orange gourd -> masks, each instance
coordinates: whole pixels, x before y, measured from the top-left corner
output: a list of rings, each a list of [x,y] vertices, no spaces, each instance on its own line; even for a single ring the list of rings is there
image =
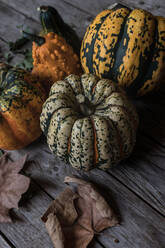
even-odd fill
[[[12,67],[8,65],[4,64],[0,64],[0,149],[13,150],[22,148],[29,144],[39,137],[41,134],[39,119],[43,104],[46,98],[46,96],[39,82],[33,80],[30,73],[22,69]]]
[[[45,88],[49,89],[53,83],[64,78],[68,75],[73,74],[80,74],[81,72],[80,66],[79,59],[76,53],[74,52],[72,47],[68,44],[67,43],[63,37],[51,32],[52,33],[48,33],[45,37],[45,43],[40,46],[38,46],[34,41],[33,44],[32,54],[33,58],[33,68],[32,73],[33,75],[38,77],[39,80],[43,82]]]
[[[43,28],[42,32],[42,36],[32,35],[23,31],[24,37],[28,38],[33,41],[32,51],[33,63],[33,67],[32,74],[40,80],[43,84],[46,90],[48,91],[53,83],[59,80],[63,79],[67,76],[71,74],[81,74],[81,71],[79,57],[80,44],[79,40],[74,32],[68,25],[64,23],[62,19],[58,13],[55,9],[49,6],[43,6],[39,8],[40,12],[40,16],[41,22]]]

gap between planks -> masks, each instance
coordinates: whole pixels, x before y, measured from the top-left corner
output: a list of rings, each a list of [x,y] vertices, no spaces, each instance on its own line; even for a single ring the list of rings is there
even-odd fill
[[[2,245],[4,246],[0,248],[17,248],[9,241],[11,240],[8,240],[6,236],[0,231],[0,245]]]
[[[148,201],[143,197],[139,196],[141,195],[139,194],[134,190],[127,185],[117,177],[109,171],[107,173],[113,177],[115,179],[121,184],[124,186],[133,193],[140,199],[143,201],[150,207],[160,215],[165,218],[165,212],[164,214],[156,208]],[[164,207],[163,204],[162,206]]]
[[[117,204],[120,208],[121,213],[124,223],[120,226],[115,228],[111,228],[106,230],[103,235],[98,236],[99,241],[104,244],[102,245],[108,248],[107,243],[110,237],[111,243],[112,241],[112,236],[120,240],[120,244],[117,244],[117,247],[122,248],[125,242],[128,248],[132,248],[134,237],[134,231],[140,236],[140,240],[138,240],[142,246],[142,242],[147,242],[143,247],[151,248],[155,248],[157,243],[158,242],[162,242],[162,235],[164,227],[163,222],[164,219],[156,214],[147,204],[142,201],[135,195],[126,188],[119,185],[117,181],[112,177],[100,172],[100,176],[97,171],[99,170],[87,173],[80,173],[76,172],[72,169],[62,164],[59,164],[59,168],[61,168],[60,176],[60,184],[58,180],[57,182],[58,177],[55,173],[51,172],[51,175],[43,171],[42,173],[43,177],[46,177],[48,184],[46,182],[45,186],[54,198],[55,198],[59,191],[60,193],[64,187],[64,185],[61,181],[63,181],[63,177],[74,172],[78,175],[84,178],[94,182],[100,186],[106,188],[106,197],[108,201],[113,202],[111,196],[113,191],[113,197],[117,200]],[[37,208],[42,205],[42,207],[39,212],[41,213],[47,204],[48,205],[47,201],[50,201],[50,197],[42,191],[37,187],[39,192],[40,192],[37,199],[33,198],[28,203],[29,207],[28,212],[21,209],[18,211],[20,212],[33,223],[35,223],[33,220],[34,216],[38,216],[38,212]],[[152,243],[150,243],[152,239],[151,233],[147,231],[149,225],[151,230],[157,230],[157,225],[159,225],[160,240],[155,238]],[[33,171],[36,169],[36,164],[32,165],[28,167]],[[146,240],[143,239],[143,232],[146,233]],[[25,167],[24,171],[28,174],[28,168]],[[53,187],[49,188],[48,186],[51,181]],[[42,177],[36,177],[36,174],[31,176],[37,179]],[[112,244],[111,247],[116,247],[116,244]],[[135,242],[134,248],[138,247]],[[147,219],[145,219],[146,215],[149,215]],[[8,231],[12,230],[9,226]],[[43,159],[41,158],[42,163],[44,163]],[[6,232],[4,229],[1,231]],[[154,224],[152,222],[154,218]],[[142,224],[143,228],[140,228]],[[45,162],[47,159],[45,157]],[[109,190],[109,185],[111,186]]]
[[[71,0],[73,1],[65,0],[60,0],[61,3],[65,8],[72,6],[72,8],[76,9],[80,11],[90,15],[94,17],[100,12],[105,9],[109,6],[117,2],[118,2],[124,5],[125,4],[133,8],[141,8],[146,10],[149,11],[155,15],[164,15],[165,4],[164,0],[151,1],[149,2],[140,0],[135,2],[134,0],[119,0],[121,1],[115,0],[104,0],[100,1],[100,0],[89,1]],[[38,6],[42,4],[51,5],[59,5],[61,4],[56,1],[51,0],[47,1],[34,1],[37,2]],[[15,9],[17,9],[17,5],[11,0],[0,0],[6,3],[10,6],[15,6]],[[34,2],[30,0],[29,2],[29,6],[34,6]],[[17,3],[18,4],[21,2],[18,0]]]

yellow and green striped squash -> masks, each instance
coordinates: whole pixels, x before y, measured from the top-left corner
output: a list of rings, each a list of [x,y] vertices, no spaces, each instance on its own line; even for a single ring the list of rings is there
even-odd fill
[[[138,116],[133,106],[128,100],[124,91],[119,86],[108,79],[100,79],[96,76],[92,74],[84,74],[80,77],[75,75],[70,75],[62,81],[57,81],[52,87],[48,98],[43,106],[40,122],[41,128],[47,138],[47,142],[51,151],[61,159],[67,163],[70,163],[74,168],[78,169],[89,170],[96,167],[105,170],[117,164],[130,155],[134,146],[136,137],[136,132],[138,124]]]
[[[141,9],[134,9],[132,10],[118,3],[114,8],[105,10],[98,14],[91,24],[88,27],[82,42],[80,56],[83,69],[85,73],[94,73],[100,77],[112,79],[120,85],[124,87],[130,95],[142,96],[149,92],[150,92],[157,88],[165,74],[165,18],[158,16],[154,16],[150,13]]]

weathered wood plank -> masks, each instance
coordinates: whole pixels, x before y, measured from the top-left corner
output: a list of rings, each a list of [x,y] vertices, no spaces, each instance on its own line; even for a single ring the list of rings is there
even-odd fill
[[[108,244],[111,244],[111,247],[135,247],[139,248],[139,246],[143,244],[144,247],[163,247],[163,241],[164,223],[164,219],[159,217],[152,211],[150,211],[150,208],[135,196],[126,189],[124,189],[112,178],[106,176],[103,172],[100,178],[98,171],[94,171],[89,173],[80,173],[85,177],[102,186],[107,193],[106,195],[110,202],[112,202],[111,195],[113,195],[117,205],[120,206],[120,214],[122,217],[122,226],[107,230],[102,234],[97,237],[103,243],[105,247],[109,247]],[[36,224],[35,219],[40,217],[44,209],[40,209],[41,204],[42,207],[49,204],[49,200],[45,193],[43,198],[43,194],[38,187],[35,191],[37,194],[34,204],[34,197],[26,205],[25,210],[14,211],[17,218],[22,219],[22,214],[27,218],[25,219],[31,220],[29,225],[26,220],[23,225],[22,221],[18,227],[18,230],[15,229],[17,222],[15,222],[12,230],[10,223],[7,229],[7,233],[5,233],[6,229],[2,230],[6,236],[12,234],[14,235],[9,237],[13,242],[12,237],[15,238],[15,231],[18,232],[18,236],[16,236],[18,243],[22,242],[19,231],[21,227],[21,233],[24,229],[24,225],[28,228],[24,231],[29,235],[35,232],[32,229],[31,222]],[[53,175],[53,171],[51,171],[51,177],[47,178],[47,171],[48,169],[46,164],[46,168],[42,167],[43,171],[41,172],[46,176],[47,182],[44,187],[51,184],[51,191],[49,187],[49,194],[56,196],[57,192],[57,185],[58,187],[58,191],[61,186],[58,180],[62,181],[63,180],[58,176],[65,173],[59,173],[57,177],[56,175]],[[28,239],[23,243],[24,247],[37,247],[33,245],[36,244],[41,248],[44,247],[33,239],[30,244]],[[31,171],[35,170],[36,165],[32,166],[32,163],[27,169],[31,167]],[[120,243],[120,246],[113,241],[117,239]],[[139,240],[135,241],[135,235],[139,237],[140,241]],[[143,239],[143,231],[145,234],[145,239]],[[155,234],[157,238],[152,239]],[[73,172],[75,171],[70,169],[70,173]],[[41,226],[37,229],[41,231]],[[152,225],[153,219],[154,221],[154,225]],[[148,219],[145,218],[149,215]],[[54,189],[52,188],[54,183]],[[158,217],[159,221],[156,221]],[[30,227],[30,233],[28,232]],[[41,178],[39,175],[39,179]]]
[[[141,8],[146,10],[149,11],[155,15],[160,15],[164,16],[165,14],[164,10],[165,8],[165,4],[164,0],[151,1],[143,0],[136,1],[130,0],[124,0],[118,1],[110,0],[98,1],[100,0],[91,1],[87,1],[73,0],[71,1],[67,0],[63,1],[44,0],[41,1],[37,0],[33,1],[33,0],[28,1],[29,4],[24,3],[20,0],[17,0],[17,3],[11,0],[0,0],[6,3],[20,11],[26,12],[27,15],[34,18],[35,15],[36,17],[36,13],[34,9],[34,6],[47,5],[51,5],[56,7],[60,9],[70,8],[70,10],[77,9],[77,13],[80,9],[82,13],[83,12],[88,14],[94,17],[95,16],[101,11],[106,8],[110,5],[114,4],[115,2],[119,2],[133,8]],[[26,9],[24,5],[24,4],[26,4]],[[71,10],[69,13],[73,13]],[[63,11],[60,12],[63,14]]]
[[[124,4],[128,4],[127,5],[132,7],[135,8],[142,8],[146,10],[151,12],[152,14],[157,15],[165,16],[165,1],[163,0],[152,1],[142,0],[137,1],[131,0],[121,0],[120,2]]]
[[[130,158],[123,162],[117,167],[108,172],[118,179],[125,185],[158,211],[165,216],[165,184],[164,182],[165,174],[164,163],[165,165],[164,157],[162,157],[163,152],[164,149],[154,142],[150,140],[150,139],[140,135],[139,132],[137,143],[132,154]]]
[[[7,238],[7,239],[11,241],[13,245],[9,246],[0,235],[0,247],[3,248],[23,248],[21,247],[28,248],[52,248],[53,246],[44,224],[41,220],[41,217],[46,210],[50,203],[53,199],[41,190],[42,189],[32,182],[30,188],[31,188],[30,193],[30,198],[23,202],[19,208],[20,209],[13,209],[11,213],[13,223],[5,224],[0,224],[0,230]],[[90,247],[93,248],[103,248],[103,246],[94,239]],[[4,243],[7,246],[3,246]]]
[[[3,248],[14,248],[14,246],[10,246],[3,238],[0,234],[0,247]]]
[[[121,0],[119,1],[115,1],[123,4],[123,5],[126,4],[129,8],[129,6],[135,8],[141,8],[146,10],[149,11],[155,15],[160,15],[164,16],[165,14],[163,9],[165,9],[165,3],[163,0],[153,1],[146,1],[148,0],[141,1],[125,0]],[[83,10],[94,15],[95,15],[104,9],[108,8],[106,7],[108,6],[115,3],[116,2],[113,0],[106,0],[102,1],[96,0],[94,2],[92,1],[88,1],[72,0],[71,4],[78,8]],[[70,1],[68,0],[66,0],[64,1],[70,3]]]
[[[108,172],[119,180],[130,189],[137,194],[141,198],[145,200],[150,205],[158,211],[165,216],[165,207],[164,203],[165,195],[164,179],[165,175],[165,171],[163,167],[164,162],[161,167],[161,164],[163,159],[162,155],[164,152],[163,148],[148,139],[144,137],[139,135],[138,140],[133,153],[131,157],[119,165],[115,168]],[[34,175],[34,179],[41,179],[42,185],[46,186],[47,182],[44,182],[44,175],[43,171],[48,168],[47,173],[47,178],[50,174],[54,175],[54,170],[57,170],[57,185],[61,182],[59,176],[63,179],[65,175],[72,173],[72,169],[66,165],[61,165],[64,167],[62,171],[56,168],[56,165],[61,164],[50,152],[43,139],[40,139],[37,144],[35,143],[30,146],[26,149],[18,152],[10,152],[15,160],[19,153],[23,155],[26,150],[33,158],[28,158],[37,161],[36,166],[36,170],[29,171],[30,175]],[[51,191],[51,183],[48,183],[48,192],[50,187]]]
[[[164,243],[162,233],[159,237],[159,231],[157,232],[152,226],[150,221],[152,218],[146,211],[148,210],[144,206],[142,201],[138,200],[138,202],[136,202],[134,194],[129,194],[125,188],[121,188],[117,181],[103,175],[99,175],[95,170],[91,173],[96,175],[92,175],[95,181],[99,183],[103,182],[102,185],[107,185],[107,189],[116,189],[115,194],[113,190],[113,196],[117,203],[121,206],[119,210],[122,217],[122,226],[118,229],[117,227],[111,230],[110,235],[115,235],[116,231],[121,234],[120,238],[119,240],[121,245],[124,247],[139,247],[142,245],[148,247],[163,247],[162,239]],[[106,247],[111,244],[107,237],[104,240],[100,239],[105,246]],[[135,223],[139,223],[139,229],[143,230],[143,234],[140,234],[138,229],[135,232]],[[162,218],[162,226],[164,222],[164,218]],[[136,212],[131,213],[133,209]],[[130,232],[130,225],[132,230]],[[128,230],[125,232],[125,228]],[[105,234],[108,233],[106,230]],[[140,239],[143,238],[143,241]],[[155,239],[154,237],[155,234]]]
[[[37,0],[33,1],[33,0],[26,1],[18,0],[16,2],[11,0],[1,0],[0,2],[5,4],[3,8],[5,8],[11,11],[11,9],[7,8],[7,4],[11,7],[13,8],[12,13],[17,13],[18,15],[17,20],[19,23],[19,25],[23,23],[23,20],[33,19],[39,22],[39,18],[37,8],[38,7],[45,4],[46,5],[50,5],[55,7],[59,12],[63,18],[65,22],[72,26],[76,31],[78,35],[82,38],[87,26],[88,26],[92,19],[90,15],[81,11],[67,3],[62,1],[54,0],[41,0],[43,1]],[[11,24],[11,21],[8,20],[8,23],[5,25],[9,27],[9,23]],[[11,16],[11,20],[13,20],[15,16]],[[22,16],[19,12],[20,12],[24,13],[23,14]],[[9,17],[10,19],[10,15],[7,13]],[[6,18],[4,21],[7,22]],[[11,25],[10,27],[11,30]]]
[[[39,23],[36,22],[31,19],[25,18],[27,17],[21,14],[20,14],[14,10],[13,10],[3,3],[0,2],[0,11],[1,21],[3,24],[0,29],[0,55],[1,57],[5,55],[6,52],[9,52],[9,48],[8,47],[7,42],[11,41],[15,41],[17,39],[21,37],[20,30],[20,28],[17,28],[21,25],[23,25],[25,29],[28,28],[34,32],[38,32],[39,31],[41,27]],[[12,59],[11,64],[15,65],[23,60],[23,55],[18,54]],[[0,60],[3,61],[3,58]],[[31,46],[30,41],[29,44]]]
[[[140,137],[139,136],[140,140],[139,142],[138,140],[135,148],[136,150],[137,148],[137,153],[135,149],[134,151],[133,156],[135,156],[136,160],[140,162],[141,159],[149,161],[155,165],[155,167],[161,168],[160,169],[159,174],[165,173],[164,172],[165,168],[164,163],[165,165],[165,147],[162,146],[158,144],[153,141],[148,137],[142,136],[144,137]],[[146,143],[141,143],[144,142]]]
[[[52,199],[40,189],[40,188],[33,184],[32,187],[31,185],[32,190],[31,194],[34,195],[28,201],[24,202],[23,206],[21,206],[18,210],[16,209],[12,211],[13,224],[0,224],[0,229],[16,248],[22,247],[27,248],[39,248],[52,247],[52,244],[46,231],[44,225],[40,219],[40,218],[43,213],[47,208],[48,204],[50,203]],[[6,247],[1,247],[4,248]]]
[[[70,173],[79,174],[68,166],[63,164],[54,158],[49,152],[46,148],[44,142],[42,145],[42,140],[39,140],[39,144],[37,146],[36,142],[32,145],[27,148],[27,153],[29,150],[29,159],[31,160],[35,159],[36,163],[34,164],[32,163],[27,167],[26,172],[29,175],[39,183],[48,193],[54,197],[62,190],[64,186],[62,182],[65,175],[72,174]],[[89,173],[79,173],[89,179],[94,181],[105,188],[110,199],[110,195],[109,191],[113,192],[116,200],[118,196],[118,194],[121,195],[117,204],[120,210],[122,211],[121,216],[125,218],[124,223],[125,237],[116,236],[116,232],[120,231],[118,228],[115,233],[112,234],[112,230],[108,234],[111,242],[113,241],[112,236],[120,240],[121,244],[127,247],[132,244],[128,236],[128,233],[131,237],[135,235],[130,233],[130,229],[136,230],[137,233],[136,228],[131,226],[128,230],[129,221],[132,221],[132,216],[136,216],[134,220],[135,222],[138,221],[139,226],[141,222],[137,217],[137,213],[132,213],[132,215],[127,216],[128,208],[137,208],[141,206],[139,211],[143,212],[143,205],[140,200],[136,197],[137,200],[132,199],[132,194],[127,190],[109,175],[107,179],[107,173],[96,170]],[[158,221],[155,220],[156,214],[152,214],[147,212],[150,210],[146,210],[144,214],[143,219],[147,219],[148,214],[151,215],[154,220],[154,223]],[[16,157],[16,152],[11,152],[15,158],[21,154],[24,154],[25,150],[21,150],[23,151],[18,152]],[[153,247],[158,243],[154,243],[153,246],[149,246],[149,240],[142,240],[147,242],[146,247]],[[143,238],[143,233],[139,234],[141,241]],[[132,202],[135,204],[134,207],[128,205]],[[105,243],[108,236],[105,235]],[[140,231],[144,232],[143,226]],[[156,242],[160,241],[160,245],[162,239],[153,242]],[[163,219],[161,219],[160,223],[163,223]],[[38,148],[41,144],[43,147]],[[125,201],[124,208],[123,205],[124,200]],[[135,243],[135,247],[139,247]],[[106,242],[105,247],[108,247]],[[123,228],[121,232],[123,235]],[[102,239],[102,236],[98,237]],[[151,228],[155,230],[152,226]],[[154,247],[159,247],[158,245]],[[38,206],[40,205],[38,202]]]
[[[45,150],[45,145],[41,143],[41,139],[39,142],[44,148],[39,149],[39,145],[33,144],[26,151],[31,151],[28,158],[31,160],[35,159],[36,163],[35,164],[31,163],[26,169],[26,173],[32,177],[35,181],[40,183],[41,187],[54,198],[55,198],[60,191],[64,188],[63,181],[65,175],[75,174],[93,182],[101,187],[108,201],[113,205],[118,206],[117,212],[119,210],[122,220],[122,225],[105,231],[104,234],[98,236],[98,240],[107,248],[109,243],[113,247],[126,247],[128,248],[133,247],[138,248],[142,245],[146,248],[159,247],[158,244],[163,247],[165,227],[164,224],[165,218],[151,208],[138,197],[109,174],[106,173],[97,169],[86,173],[76,171],[68,166],[57,160],[56,161],[50,153]],[[11,152],[15,158],[26,152],[23,150],[17,153],[15,152]],[[121,242],[117,244],[113,240],[117,239]],[[116,200],[114,205],[114,203],[111,197]],[[153,235],[158,237],[153,239]],[[137,238],[135,241],[135,233]]]
[[[70,2],[69,0],[65,0],[68,4],[72,4],[72,6],[77,7],[79,9],[83,10],[83,11],[88,13],[94,16],[96,15],[104,9],[105,9],[110,5],[114,4],[116,2],[113,0],[106,0],[102,1],[98,0],[92,1],[87,1],[73,0]]]
[[[10,8],[5,4],[0,1],[0,9],[1,21],[3,24],[0,29],[0,37],[4,40],[9,41],[13,41],[20,37],[20,28],[19,28],[22,24],[26,29],[26,27],[30,27],[30,29],[39,31],[41,26],[40,25],[40,24],[36,22],[31,19],[27,18],[25,15],[21,14],[13,9]]]

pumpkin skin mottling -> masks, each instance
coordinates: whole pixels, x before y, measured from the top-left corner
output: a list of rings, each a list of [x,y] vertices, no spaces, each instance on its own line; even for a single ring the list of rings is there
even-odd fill
[[[43,104],[46,98],[44,91],[41,85],[31,77],[31,74],[21,69],[11,67],[5,64],[0,64],[0,149],[13,150],[22,148],[29,144],[39,137],[41,134],[40,124],[39,119]]]
[[[112,79],[124,88],[125,88],[130,95],[142,96],[158,88],[159,84],[165,73],[165,18],[161,17],[156,17],[144,10],[138,9],[131,10],[123,5],[117,5],[114,9],[102,11],[93,21],[88,27],[82,42],[80,54],[82,67],[85,73],[93,73],[102,78],[107,78]]]
[[[40,126],[47,138],[47,142],[51,151],[64,161],[71,164],[75,169],[89,170],[96,167],[105,170],[117,164],[122,160],[129,156],[134,146],[136,138],[136,132],[138,124],[138,117],[134,107],[128,100],[124,91],[116,84],[112,81],[107,79],[100,79],[96,76],[92,74],[84,74],[80,77],[76,75],[71,75],[65,78],[65,80],[57,81],[51,88],[49,97],[44,104],[40,118]]]
[[[81,70],[80,63],[78,55],[74,52],[73,48],[68,44],[67,43],[63,37],[59,35],[52,32],[50,32],[44,36],[45,40],[45,43],[40,46],[38,46],[34,41],[33,44],[32,48],[33,66],[32,75],[36,77],[37,79],[43,83],[43,85],[47,91],[49,91],[52,84],[58,80],[64,79],[67,75],[69,75],[73,73],[77,74],[81,74]]]

